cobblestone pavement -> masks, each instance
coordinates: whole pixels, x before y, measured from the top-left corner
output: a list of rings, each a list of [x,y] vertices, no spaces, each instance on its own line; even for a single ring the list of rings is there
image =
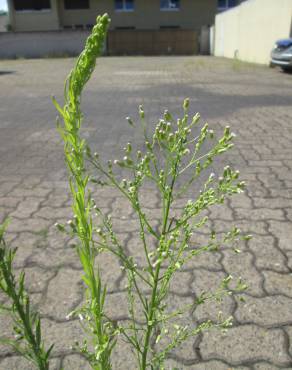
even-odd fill
[[[215,287],[223,276],[230,273],[235,277],[242,276],[250,286],[242,303],[235,297],[227,297],[222,304],[208,305],[185,318],[190,324],[209,317],[215,319],[218,311],[234,316],[234,325],[226,334],[212,331],[191,340],[172,354],[168,362],[168,368],[204,370],[251,369],[255,370],[292,369],[292,124],[292,76],[276,70],[219,59],[199,57],[105,58],[99,61],[97,70],[84,95],[84,103],[86,126],[85,135],[105,158],[114,158],[127,141],[135,136],[123,119],[128,115],[137,116],[137,105],[144,104],[150,122],[154,122],[167,106],[177,115],[184,97],[190,96],[192,113],[197,111],[218,131],[228,123],[237,135],[235,148],[223,161],[237,167],[248,184],[247,193],[230,199],[226,205],[209,211],[210,225],[222,233],[235,224],[254,235],[254,239],[242,245],[241,254],[233,254],[224,249],[210,255],[204,255],[182,269],[172,288],[171,306],[176,307],[181,302],[188,302],[203,290]],[[80,357],[70,351],[70,345],[81,336],[79,324],[76,320],[66,321],[66,314],[82,302],[81,269],[70,241],[66,241],[53,227],[54,223],[67,220],[71,213],[61,143],[55,128],[55,112],[50,101],[51,93],[61,98],[64,78],[73,63],[72,59],[0,61],[0,218],[11,215],[11,222],[7,238],[17,249],[16,269],[25,269],[28,289],[42,314],[46,340],[56,342],[52,369],[88,369]],[[101,207],[114,213],[114,224],[129,251],[143,264],[138,248],[137,230],[131,210],[117,194],[103,189],[97,197]],[[108,310],[113,317],[122,320],[126,318],[125,281],[116,261],[105,255],[102,260],[102,272],[109,286]],[[0,370],[31,369],[30,365],[2,346],[0,350]],[[134,369],[130,356],[122,345],[115,352],[114,369]],[[150,191],[145,193],[145,204],[155,220],[157,216],[158,200],[156,194]],[[1,317],[0,332],[8,333],[9,321]],[[220,160],[213,169],[218,173],[223,164]],[[197,236],[199,240],[205,236],[203,231]]]

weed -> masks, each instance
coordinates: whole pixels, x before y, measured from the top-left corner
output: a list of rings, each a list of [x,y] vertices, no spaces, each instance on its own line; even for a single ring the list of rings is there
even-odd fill
[[[63,107],[53,100],[60,117],[58,129],[64,142],[65,158],[69,173],[69,179],[74,217],[66,225],[57,224],[58,229],[78,238],[79,242],[76,248],[83,270],[86,298],[83,306],[70,314],[79,318],[87,339],[77,341],[76,346],[94,370],[110,370],[112,366],[112,353],[119,338],[129,343],[136,356],[136,369],[165,369],[165,360],[171,351],[189,338],[214,327],[225,330],[232,324],[232,318],[219,316],[216,322],[207,319],[196,326],[178,325],[178,318],[189,310],[193,311],[207,301],[221,300],[223,296],[246,290],[246,285],[239,279],[234,289],[230,288],[231,276],[225,276],[215,289],[194,297],[193,302],[171,310],[167,302],[171,283],[185,264],[202,253],[216,251],[224,245],[230,245],[234,252],[238,254],[238,241],[251,238],[243,235],[237,227],[220,237],[212,229],[206,243],[194,248],[192,242],[197,231],[208,223],[204,211],[217,204],[222,204],[226,198],[243,191],[244,183],[239,180],[239,173],[226,165],[221,177],[210,173],[197,197],[191,197],[184,205],[179,215],[174,215],[174,203],[188,192],[201,175],[210,168],[215,158],[231,149],[234,136],[229,127],[225,128],[222,136],[218,138],[208,124],[200,126],[200,115],[189,117],[189,99],[184,99],[182,117],[176,119],[166,110],[150,135],[143,107],[139,106],[140,124],[145,144],[137,149],[134,142],[126,144],[122,158],[105,163],[98,153],[93,153],[80,132],[82,125],[81,96],[84,88],[94,70],[96,59],[101,53],[109,21],[108,15],[99,18],[66,82]],[[9,251],[3,243],[2,232],[0,253],[1,289],[12,301],[12,314],[18,324],[17,331],[28,346],[20,349],[13,341],[12,345],[41,369],[47,369],[50,350],[46,351],[42,343],[39,316],[30,312],[29,300],[24,288],[24,274],[16,284],[12,269],[13,252]],[[140,253],[145,255],[146,267],[139,267],[133,256],[128,255],[115,230],[115,225],[110,215],[104,214],[91,190],[92,185],[113,187],[128,201],[136,216],[139,226]],[[107,289],[100,273],[96,257],[105,253],[110,253],[117,258],[127,278],[127,294],[130,320],[125,324],[115,321],[106,310]],[[161,207],[159,226],[147,214],[141,200],[145,187],[150,182],[159,194]],[[134,130],[135,123],[128,116],[127,121]],[[142,312],[139,317],[139,306]]]

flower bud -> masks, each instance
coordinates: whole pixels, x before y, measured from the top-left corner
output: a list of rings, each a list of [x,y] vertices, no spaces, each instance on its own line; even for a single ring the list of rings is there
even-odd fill
[[[183,107],[185,111],[186,110],[189,108],[189,98],[186,98],[183,103]]]

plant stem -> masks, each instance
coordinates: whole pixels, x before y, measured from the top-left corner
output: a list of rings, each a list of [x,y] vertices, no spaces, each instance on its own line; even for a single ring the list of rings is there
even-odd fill
[[[159,260],[156,267],[154,277],[154,284],[151,297],[151,302],[150,302],[148,319],[147,323],[147,327],[144,345],[144,350],[142,356],[142,365],[141,369],[146,370],[147,364],[147,356],[149,348],[150,338],[154,327],[153,322],[153,318],[155,311],[155,306],[157,295],[157,290],[159,282],[159,278],[161,263]],[[173,190],[177,175],[177,170],[180,159],[179,155],[177,155],[173,176],[169,192],[168,192],[165,210],[164,215],[163,225],[161,233],[161,237],[164,237],[167,229],[168,220]],[[165,202],[162,203],[165,204]],[[166,183],[166,178],[165,181]]]

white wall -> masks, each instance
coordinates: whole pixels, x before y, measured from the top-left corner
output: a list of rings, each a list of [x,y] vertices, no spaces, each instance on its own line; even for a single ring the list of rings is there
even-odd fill
[[[239,59],[244,61],[264,64],[268,64],[270,60],[270,52],[276,40],[289,37],[291,32],[292,10],[292,0],[248,0],[237,7],[217,15],[215,21],[215,56],[221,56],[231,58],[237,57]]]

